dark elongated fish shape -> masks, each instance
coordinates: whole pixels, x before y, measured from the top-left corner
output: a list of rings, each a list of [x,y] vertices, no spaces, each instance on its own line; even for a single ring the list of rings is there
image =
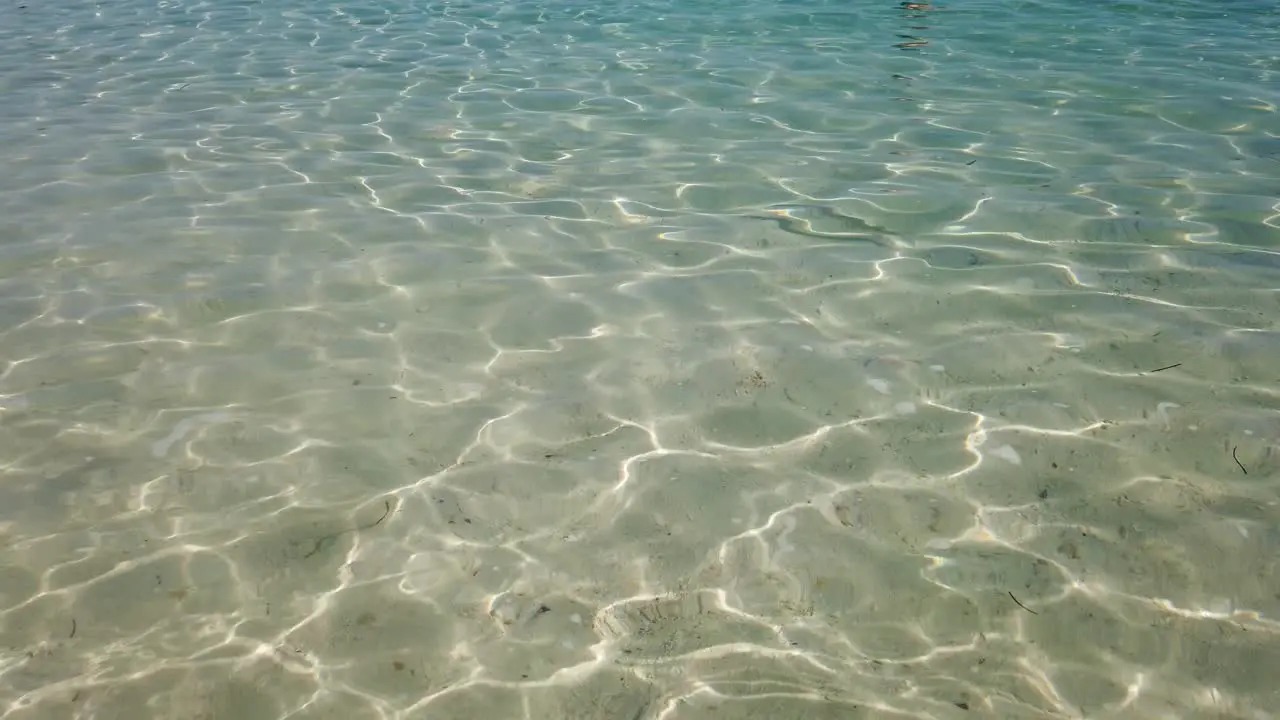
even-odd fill
[[[819,239],[841,241],[867,242],[884,247],[898,247],[894,234],[889,230],[853,216],[843,214],[827,206],[799,204],[788,204],[769,207],[755,213],[748,213],[745,217],[773,222],[786,232]]]

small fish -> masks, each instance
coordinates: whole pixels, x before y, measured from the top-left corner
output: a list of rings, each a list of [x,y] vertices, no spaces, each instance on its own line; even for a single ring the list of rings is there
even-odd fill
[[[889,230],[858,218],[840,213],[828,207],[796,204],[769,208],[758,214],[748,214],[747,217],[775,222],[782,230],[794,234],[823,239],[868,242],[884,247],[894,247],[893,235]]]

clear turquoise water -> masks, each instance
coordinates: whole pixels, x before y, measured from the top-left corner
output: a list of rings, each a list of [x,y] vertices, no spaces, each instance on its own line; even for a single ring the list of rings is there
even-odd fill
[[[684,3],[99,3],[26,0],[0,6],[0,706],[0,718],[540,718],[1267,717],[1280,703],[1273,672],[1280,662],[1280,387],[1280,13],[1272,2]]]

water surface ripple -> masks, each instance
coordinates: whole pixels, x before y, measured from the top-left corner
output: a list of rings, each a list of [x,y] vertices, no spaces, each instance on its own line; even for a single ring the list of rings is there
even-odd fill
[[[724,2],[534,0],[271,3],[242,0],[15,0],[0,6],[0,611],[0,720],[56,718],[686,720],[756,718],[1267,718],[1280,704],[1280,479],[1280,57],[1280,14],[1273,3],[1216,1]]]

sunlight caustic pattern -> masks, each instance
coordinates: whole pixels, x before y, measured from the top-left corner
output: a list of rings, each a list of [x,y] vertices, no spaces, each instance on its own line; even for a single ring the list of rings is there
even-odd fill
[[[947,9],[805,4],[362,2],[286,7],[223,1],[58,2],[0,8],[0,145],[8,172],[0,180],[0,719],[72,717],[400,720],[458,717],[554,719],[1268,717],[1277,695],[1280,420],[1275,378],[1280,176],[1275,101],[1256,95],[1274,79],[1280,20],[1253,7],[1247,24],[1193,2],[1014,11],[999,1]]]

